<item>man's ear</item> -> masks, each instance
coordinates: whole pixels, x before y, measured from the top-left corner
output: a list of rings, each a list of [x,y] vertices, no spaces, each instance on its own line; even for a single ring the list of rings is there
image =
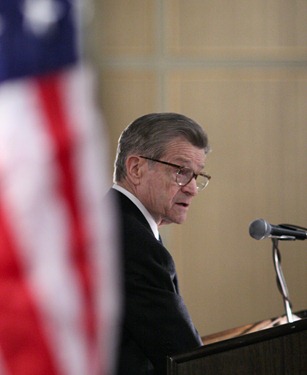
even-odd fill
[[[145,160],[140,158],[140,157],[132,155],[130,155],[126,160],[126,164],[127,178],[136,185],[139,184],[140,178],[142,177],[143,173],[143,168]]]

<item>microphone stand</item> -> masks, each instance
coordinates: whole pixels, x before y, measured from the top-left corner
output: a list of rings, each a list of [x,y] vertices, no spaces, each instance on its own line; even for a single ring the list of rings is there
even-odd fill
[[[274,266],[277,277],[277,282],[278,288],[280,292],[282,295],[285,308],[287,317],[288,323],[292,323],[293,321],[293,317],[291,307],[291,303],[289,299],[289,294],[285,279],[282,271],[281,264],[281,257],[280,252],[278,248],[278,238],[273,238],[272,236],[272,244],[273,256]]]

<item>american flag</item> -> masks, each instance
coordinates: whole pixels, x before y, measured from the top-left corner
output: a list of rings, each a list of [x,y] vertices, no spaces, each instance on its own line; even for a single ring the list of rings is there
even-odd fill
[[[118,270],[112,207],[111,202],[101,202],[108,185],[107,160],[107,144],[99,113],[95,107],[92,72],[80,57],[81,46],[80,3],[74,0],[1,0],[0,5],[0,375],[100,375],[111,374],[119,311]]]

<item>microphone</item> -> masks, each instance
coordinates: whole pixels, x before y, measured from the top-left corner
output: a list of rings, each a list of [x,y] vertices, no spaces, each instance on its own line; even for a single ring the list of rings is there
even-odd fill
[[[250,236],[257,240],[264,239],[268,237],[273,237],[278,238],[284,240],[307,240],[307,232],[303,230],[299,229],[291,229],[289,225],[289,227],[282,225],[272,225],[263,219],[257,219],[250,224],[249,228],[249,232]]]

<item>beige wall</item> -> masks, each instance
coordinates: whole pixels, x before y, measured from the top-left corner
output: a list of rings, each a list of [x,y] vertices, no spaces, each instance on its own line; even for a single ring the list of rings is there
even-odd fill
[[[93,32],[96,62],[98,66],[101,104],[109,128],[111,143],[111,157],[114,157],[117,138],[125,126],[141,114],[156,111],[175,111],[183,113],[199,121],[208,132],[213,150],[208,159],[207,170],[213,177],[209,187],[196,198],[187,222],[181,226],[170,226],[163,229],[167,244],[176,261],[182,292],[195,323],[202,335],[284,314],[283,304],[275,282],[270,240],[258,241],[251,239],[248,234],[249,223],[260,216],[274,224],[286,222],[307,227],[307,1],[291,0],[180,0],[97,0]],[[298,241],[280,243],[283,268],[295,312],[307,308],[307,243]]]

